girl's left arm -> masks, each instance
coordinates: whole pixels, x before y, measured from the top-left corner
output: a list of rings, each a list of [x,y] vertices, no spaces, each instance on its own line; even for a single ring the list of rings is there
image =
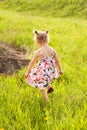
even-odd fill
[[[29,64],[27,74],[26,72],[25,77],[27,77],[29,72],[30,72],[32,68],[36,62],[36,60],[38,57],[38,51],[35,51],[33,59],[31,60]]]
[[[55,62],[58,67],[59,71],[59,74],[63,74],[63,73],[60,61],[58,56],[56,52],[54,50],[54,56]]]

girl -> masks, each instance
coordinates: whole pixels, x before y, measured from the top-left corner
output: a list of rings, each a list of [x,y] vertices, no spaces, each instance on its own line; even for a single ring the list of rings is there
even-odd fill
[[[27,73],[25,74],[26,80],[28,84],[35,87],[35,88],[39,88],[41,91],[45,101],[47,102],[48,101],[48,97],[47,93],[49,93],[53,91],[53,87],[52,89],[50,82],[51,84],[51,82],[54,78],[58,78],[61,74],[63,74],[59,60],[58,56],[57,55],[57,54],[53,48],[48,45],[49,41],[49,38],[48,31],[44,32],[35,31],[35,37],[34,37],[39,47],[39,48],[36,52],[35,50],[34,56],[29,65]],[[34,68],[34,65],[37,59],[39,59],[39,61]],[[56,70],[56,66],[58,67],[59,71]]]

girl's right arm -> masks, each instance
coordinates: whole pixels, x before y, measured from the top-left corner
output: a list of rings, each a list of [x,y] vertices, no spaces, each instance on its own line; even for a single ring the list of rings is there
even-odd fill
[[[59,72],[58,71],[59,74],[63,74],[62,68],[60,62],[60,61],[56,52],[54,50],[54,57],[56,65],[58,66]]]
[[[25,77],[27,77],[32,68],[36,62],[36,60],[38,57],[38,52],[37,50],[34,54],[34,56],[30,63],[29,64],[27,74],[26,72]]]

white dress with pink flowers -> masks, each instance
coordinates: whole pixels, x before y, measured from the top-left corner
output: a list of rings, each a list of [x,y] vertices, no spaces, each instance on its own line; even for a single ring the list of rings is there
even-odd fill
[[[34,67],[28,75],[26,79],[27,83],[31,86],[38,88],[42,90],[45,90],[54,78],[58,78],[58,76],[59,76],[57,71],[55,67],[54,52],[55,51],[52,51],[51,56],[49,56],[45,57],[41,52],[40,50],[39,52],[41,56],[39,57],[41,57],[39,62],[37,63],[36,67]]]

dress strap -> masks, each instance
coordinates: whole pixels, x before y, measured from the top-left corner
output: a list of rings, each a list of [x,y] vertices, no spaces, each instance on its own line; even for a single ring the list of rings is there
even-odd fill
[[[54,51],[52,48],[51,56],[54,57],[55,52]]]
[[[43,58],[43,55],[40,49],[38,52],[41,58],[42,56]]]

